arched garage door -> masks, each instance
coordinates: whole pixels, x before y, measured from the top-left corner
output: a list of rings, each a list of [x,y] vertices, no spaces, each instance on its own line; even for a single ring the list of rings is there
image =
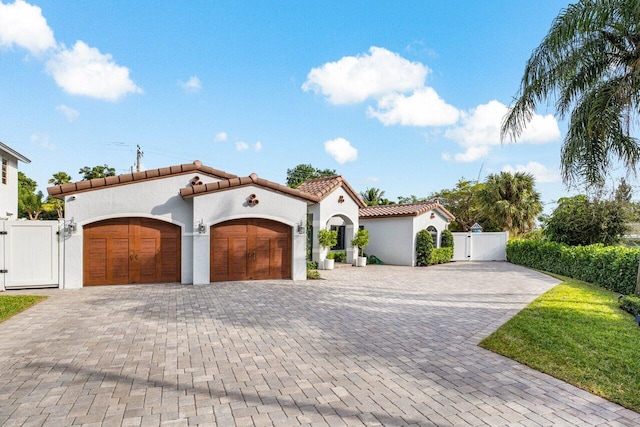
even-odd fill
[[[291,253],[292,231],[291,227],[284,224],[273,221],[261,219],[239,219],[225,222],[211,227],[210,256],[210,278],[211,282],[220,281],[228,281],[291,278]]]
[[[83,263],[84,285],[110,285],[136,283],[180,282],[181,238],[181,227],[162,221],[144,218],[119,218],[97,222],[84,226],[84,238]]]

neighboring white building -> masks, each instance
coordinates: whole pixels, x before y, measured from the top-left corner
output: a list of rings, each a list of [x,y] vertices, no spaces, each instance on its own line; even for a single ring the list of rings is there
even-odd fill
[[[424,229],[430,230],[434,238],[434,247],[440,247],[441,235],[451,221],[455,219],[453,215],[437,202],[429,202],[425,203],[396,205],[372,206],[360,209],[359,214],[360,224],[369,231],[370,242],[364,251],[369,255],[374,255],[386,264],[412,266],[416,266],[416,236],[418,232]]]
[[[18,212],[18,160],[26,163],[30,163],[29,159],[1,142],[0,143],[1,177],[0,184],[0,219],[16,219]]]

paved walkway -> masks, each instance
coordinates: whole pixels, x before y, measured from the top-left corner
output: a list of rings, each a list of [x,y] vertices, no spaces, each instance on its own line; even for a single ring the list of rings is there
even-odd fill
[[[51,298],[0,325],[0,421],[1,425],[185,425],[368,426],[431,425],[549,426],[554,425],[639,425],[640,415],[475,346],[479,341],[538,295],[556,284],[555,279],[505,263],[457,263],[423,269],[381,266],[338,269],[322,273],[326,280],[305,282],[276,281],[199,286],[149,285],[87,288],[73,291],[45,291]]]

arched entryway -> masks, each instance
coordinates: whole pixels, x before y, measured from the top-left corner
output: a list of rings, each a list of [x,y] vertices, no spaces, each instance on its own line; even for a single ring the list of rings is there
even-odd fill
[[[250,218],[227,221],[211,227],[210,248],[210,282],[273,279],[291,279],[292,233],[292,227],[279,222],[263,219]]]
[[[181,272],[181,230],[179,226],[159,220],[135,217],[110,219],[89,224],[83,227],[83,282],[85,286],[143,283],[180,282]]]

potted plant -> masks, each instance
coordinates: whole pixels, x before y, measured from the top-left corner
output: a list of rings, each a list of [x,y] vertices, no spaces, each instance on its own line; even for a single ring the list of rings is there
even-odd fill
[[[351,242],[352,246],[358,250],[358,254],[356,262],[356,266],[361,267],[366,266],[366,258],[364,255],[364,248],[368,245],[369,241],[369,237],[368,230],[364,229],[360,229],[356,234],[355,238]]]
[[[321,247],[331,248],[337,244],[338,233],[337,230],[329,230],[323,229],[318,231],[318,240]],[[324,269],[329,270],[334,269],[334,257],[332,253],[329,253],[324,261]]]

